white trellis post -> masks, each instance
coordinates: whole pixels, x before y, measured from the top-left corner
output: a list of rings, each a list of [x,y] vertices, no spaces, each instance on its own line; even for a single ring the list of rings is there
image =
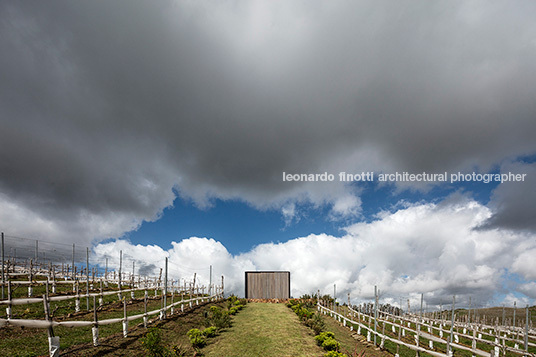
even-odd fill
[[[163,315],[164,319],[166,317],[167,299],[167,290],[168,272],[168,259],[166,256],[165,261],[165,267],[164,286],[164,306]]]
[[[133,259],[132,266],[132,270],[131,287],[131,299],[134,300],[135,298],[135,292],[134,288],[135,278],[135,262]]]
[[[122,287],[121,288],[122,282],[122,250],[120,250],[120,259],[118,277],[118,286],[119,290],[118,297],[120,301],[122,299],[122,295],[121,291]]]
[[[123,299],[123,306],[124,314],[124,318],[122,322],[123,328],[123,336],[124,338],[128,337],[128,324],[126,308],[126,299]]]
[[[94,324],[92,328],[93,344],[95,347],[99,345],[98,339],[99,335],[99,334],[97,315],[96,296],[93,296],[93,308],[94,320]]]

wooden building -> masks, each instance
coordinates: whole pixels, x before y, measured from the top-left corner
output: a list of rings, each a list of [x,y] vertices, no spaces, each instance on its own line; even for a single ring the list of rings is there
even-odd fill
[[[245,273],[245,297],[248,299],[290,299],[290,272],[286,271],[250,271]]]

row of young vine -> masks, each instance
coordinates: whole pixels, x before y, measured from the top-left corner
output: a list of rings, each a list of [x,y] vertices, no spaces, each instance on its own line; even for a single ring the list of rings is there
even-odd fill
[[[326,330],[326,325],[324,318],[320,312],[315,311],[317,304],[317,298],[306,295],[299,299],[290,299],[287,306],[293,310],[299,318],[302,323],[310,328],[314,331],[317,344],[323,348],[326,352],[323,357],[364,357],[364,352],[358,354],[357,351],[352,353],[348,351],[341,352],[341,344],[337,341],[334,333]]]
[[[231,316],[235,315],[247,305],[247,299],[240,299],[233,295],[227,298],[223,306],[219,306],[213,305],[203,312],[203,327],[193,328],[189,330],[186,334],[194,352],[194,356],[201,355],[201,349],[207,345],[208,339],[215,337],[221,333],[221,331],[231,326],[232,320]],[[181,346],[174,345],[171,349],[163,345],[162,340],[161,331],[156,327],[149,330],[141,340],[141,343],[148,356],[155,357],[176,357],[188,355],[188,350]]]

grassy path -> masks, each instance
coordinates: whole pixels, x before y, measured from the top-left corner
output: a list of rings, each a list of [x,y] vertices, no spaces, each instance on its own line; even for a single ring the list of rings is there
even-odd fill
[[[323,356],[324,352],[315,342],[312,331],[301,323],[295,314],[283,304],[255,303],[249,303],[246,308],[234,317],[233,326],[211,341],[202,351],[205,356],[246,357],[250,356],[255,357],[312,356],[316,357]]]

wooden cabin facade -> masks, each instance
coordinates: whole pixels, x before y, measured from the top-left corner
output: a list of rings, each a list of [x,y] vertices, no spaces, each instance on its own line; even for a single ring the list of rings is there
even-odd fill
[[[290,299],[290,272],[286,271],[250,271],[245,273],[245,297],[248,299]]]

